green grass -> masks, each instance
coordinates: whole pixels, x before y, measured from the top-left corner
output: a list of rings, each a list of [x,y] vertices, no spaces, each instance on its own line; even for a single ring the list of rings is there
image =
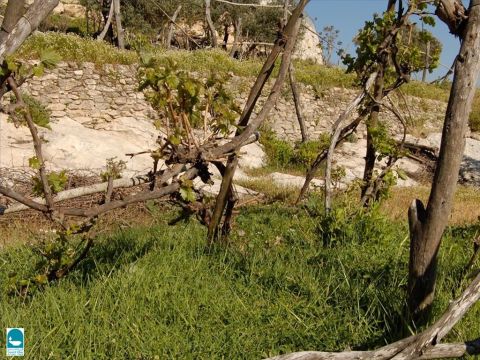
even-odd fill
[[[122,51],[104,42],[99,42],[72,34],[66,34],[54,32],[46,33],[38,33],[29,37],[18,53],[19,57],[26,59],[37,59],[41,51],[47,48],[55,50],[65,61],[92,62],[99,65],[108,64],[134,64],[138,62],[137,52],[128,50]],[[231,72],[239,76],[256,76],[260,70],[263,63],[261,60],[250,60],[238,61],[229,57],[228,53],[221,50],[199,50],[195,51],[175,50],[166,50],[158,47],[148,49],[153,52],[156,57],[163,59],[171,58],[178,62],[181,67],[191,71],[218,71]],[[313,86],[318,91],[333,87],[340,87],[351,88],[355,87],[353,74],[346,74],[344,70],[339,68],[322,66],[308,61],[295,61],[297,80],[302,83]],[[431,85],[414,81],[404,87],[406,93],[425,98],[444,100],[448,99],[448,85]]]
[[[63,61],[86,62],[92,62],[98,65],[109,64],[121,64],[125,65],[138,63],[138,57],[135,52],[126,50],[120,50],[104,42],[98,42],[91,39],[83,38],[77,35],[51,32],[45,33],[38,33],[29,37],[18,51],[17,56],[23,59],[39,59],[42,51],[49,49],[53,50],[60,56]]]
[[[230,246],[207,251],[205,247],[205,229],[192,220],[168,226],[173,214],[160,213],[165,219],[157,220],[154,226],[123,230],[103,237],[92,250],[92,255],[65,279],[26,299],[8,297],[4,291],[0,292],[0,327],[23,326],[26,332],[26,359],[257,359],[271,355],[305,349],[327,350],[362,349],[377,347],[398,338],[407,272],[408,242],[406,224],[392,222],[377,213],[367,216],[357,215],[348,223],[338,214],[338,226],[323,220],[316,201],[311,200],[305,208],[287,208],[281,205],[261,206],[244,209],[238,218]],[[436,318],[448,305],[448,301],[460,292],[459,275],[471,252],[467,238],[471,230],[449,230],[440,253],[438,292],[434,313]],[[27,246],[14,246],[0,252],[0,283],[4,284],[10,271],[29,272],[35,257]],[[448,337],[450,341],[466,340],[480,336],[480,306],[476,305]],[[340,241],[325,242],[325,235],[331,233]]]

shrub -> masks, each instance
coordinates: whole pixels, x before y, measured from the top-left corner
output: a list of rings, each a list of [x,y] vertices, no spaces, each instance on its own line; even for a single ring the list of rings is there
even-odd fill
[[[264,129],[260,138],[260,142],[264,147],[265,153],[266,153],[269,165],[282,168],[288,166],[291,162],[294,155],[294,150],[292,145],[286,141],[279,139],[276,135],[273,130],[269,129]]]
[[[325,149],[329,146],[329,141],[328,136],[323,136],[318,140],[312,140],[297,144],[294,151],[293,164],[304,167],[309,167],[312,163],[317,157],[320,152]]]
[[[264,147],[267,157],[269,165],[275,167],[283,169],[300,170],[304,170],[308,168],[316,158],[320,152],[328,146],[329,142],[329,136],[326,134],[319,139],[321,140],[313,140],[302,143],[300,142],[294,146],[286,140],[279,139],[273,130],[269,129],[263,129],[260,141]]]
[[[84,36],[87,35],[87,24],[85,18],[72,18],[72,17],[60,14],[52,14],[44,20],[41,24],[39,28],[40,31],[57,31],[61,32],[72,33]]]
[[[325,247],[334,247],[338,245],[344,245],[348,243],[359,244],[371,242],[375,242],[388,232],[384,230],[388,227],[388,222],[378,209],[378,205],[369,210],[358,208],[351,210],[348,206],[334,207],[331,211],[321,216],[317,228],[318,236]]]
[[[82,38],[79,35],[54,33],[39,33],[29,37],[22,46],[17,54],[19,58],[27,60],[30,59],[39,59],[41,54],[45,49],[49,49],[60,55],[61,59],[65,61],[90,62],[101,65],[106,64],[134,64],[138,62],[138,55],[132,51],[120,50],[106,43]]]

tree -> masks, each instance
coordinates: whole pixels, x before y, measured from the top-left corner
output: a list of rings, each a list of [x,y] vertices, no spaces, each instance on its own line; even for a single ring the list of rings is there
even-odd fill
[[[385,124],[381,121],[380,112],[382,107],[392,112],[405,129],[405,122],[400,112],[393,106],[387,105],[381,101],[390,93],[409,81],[412,73],[425,69],[425,60],[420,42],[413,40],[412,34],[415,26],[409,19],[414,15],[418,15],[423,23],[434,23],[433,17],[425,15],[427,4],[423,2],[410,1],[405,11],[402,1],[398,3],[399,8],[398,13],[394,12],[396,1],[388,1],[388,9],[382,16],[374,15],[373,21],[367,21],[364,27],[356,37],[357,48],[355,58],[347,54],[344,58],[344,62],[348,67],[347,71],[355,71],[362,84],[364,84],[368,76],[374,72],[378,73],[372,93],[369,97],[370,101],[369,109],[366,114],[367,136],[367,147],[361,197],[363,204],[367,206],[380,198],[393,165],[403,152],[403,145],[398,146],[388,133]],[[379,175],[375,174],[375,165],[378,159],[388,157],[387,166]],[[437,62],[433,61],[428,65],[432,70],[438,63],[438,56]]]
[[[279,33],[275,45],[272,50],[263,66],[257,79],[251,90],[244,109],[240,117],[236,134],[238,139],[245,139],[252,134],[253,129],[256,129],[261,124],[275,104],[279,96],[290,67],[291,57],[300,28],[302,13],[309,0],[300,0],[282,33]],[[236,200],[233,195],[233,188],[232,183],[238,162],[238,147],[242,141],[237,140],[224,147],[233,152],[229,157],[226,165],[220,190],[216,200],[212,217],[209,225],[208,238],[209,242],[213,243],[225,237],[229,233],[231,217]],[[255,119],[250,124],[250,118],[252,114],[256,103],[274,67],[276,60],[283,48],[284,52],[282,62],[277,79],[264,106]],[[221,233],[220,231],[221,221],[224,215],[224,220]]]
[[[125,49],[124,30],[122,26],[122,21],[120,4],[120,0],[112,0],[114,5],[114,11],[116,26],[118,43],[118,47],[121,49]]]
[[[7,10],[3,24],[7,25],[2,27],[2,33],[0,47],[0,64],[4,61],[6,56],[13,54],[33,31],[37,29],[40,24],[47,16],[58,4],[60,0],[36,0],[26,11],[22,17],[23,10],[17,5],[22,3],[21,1],[13,0],[9,0],[7,4]]]
[[[225,18],[228,13],[229,25],[233,25],[241,19],[243,33],[248,34],[248,38],[254,42],[267,42],[271,43],[276,40],[277,33],[281,24],[284,0],[273,0],[269,6],[278,6],[276,7],[250,6],[236,6],[231,4],[218,2],[212,10],[212,17],[214,22],[218,23],[220,19]],[[256,2],[249,0],[237,0],[233,3],[240,4],[251,4]]]
[[[209,30],[209,34],[211,41],[212,47],[216,48],[218,45],[216,31],[211,16],[211,0],[205,0],[205,7],[206,21],[208,25]]]
[[[458,15],[466,12],[460,11],[445,20],[452,31],[452,24],[456,24],[453,30],[455,35],[460,37],[462,44],[455,65],[455,71],[445,118],[439,156],[430,195],[426,209],[420,200],[415,200],[409,210],[409,220],[411,240],[408,293],[409,297],[409,309],[415,318],[422,318],[428,313],[434,298],[436,278],[437,255],[440,248],[441,241],[451,210],[465,145],[465,136],[467,129],[469,116],[476,89],[475,85],[480,71],[480,8],[480,0],[471,0],[468,15],[468,21]]]
[[[16,1],[9,1],[6,8],[4,18],[2,22],[0,37],[0,43],[3,43],[8,35],[10,34],[13,28],[16,24],[19,18],[24,14],[25,10],[25,0],[20,0]]]
[[[343,44],[341,41],[337,41],[340,31],[333,26],[334,25],[330,25],[324,27],[322,31],[319,33],[322,46],[325,55],[324,57],[327,65],[333,65],[331,59],[334,52],[337,48],[337,52],[344,53],[339,47]]]
[[[105,37],[107,33],[113,34],[113,27],[112,20],[114,17],[116,26],[118,47],[121,49],[125,49],[124,30],[122,26],[122,21],[120,4],[120,0],[110,0],[110,4],[107,11],[104,14],[105,25],[101,33],[98,35],[97,40],[102,41]],[[104,8],[102,5],[102,9]],[[102,4],[105,5],[106,3]]]
[[[404,147],[406,123],[400,111],[393,105],[386,104],[383,100],[391,93],[410,80],[410,75],[422,69],[425,63],[420,50],[412,41],[404,43],[406,37],[401,35],[406,34],[413,25],[409,19],[414,15],[419,15],[421,20],[425,22],[432,22],[431,17],[425,16],[423,11],[426,5],[423,1],[418,6],[416,1],[410,1],[407,8],[403,8],[403,2],[399,2],[399,11],[395,12],[395,1],[390,0],[386,11],[382,15],[374,14],[373,20],[367,21],[356,37],[357,48],[355,56],[347,54],[343,57],[344,63],[348,66],[347,71],[356,73],[358,83],[363,89],[371,76],[375,73],[375,82],[373,88],[373,93],[363,91],[364,97],[357,103],[358,96],[352,103],[356,106],[348,106],[346,112],[340,115],[332,133],[338,135],[338,139],[332,143],[333,149],[358,127],[361,122],[365,121],[367,129],[367,146],[363,182],[361,186],[361,203],[367,206],[380,199],[382,195],[388,190],[388,186],[393,176],[393,167],[404,152]],[[401,141],[397,142],[389,133],[387,128],[379,116],[382,107],[393,113],[403,128],[404,135]],[[298,201],[302,199],[308,190],[310,183],[321,164],[329,155],[329,150],[322,150],[308,171]],[[342,128],[337,128],[349,115],[355,111],[359,114],[351,123]],[[387,158],[387,164],[379,173],[375,173],[375,165],[379,159]],[[436,64],[432,62],[432,67]]]

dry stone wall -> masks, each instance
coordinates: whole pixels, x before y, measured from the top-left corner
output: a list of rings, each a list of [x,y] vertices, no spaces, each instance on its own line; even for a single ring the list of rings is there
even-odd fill
[[[142,92],[137,91],[136,66],[116,65],[97,66],[91,63],[62,63],[42,77],[29,80],[22,88],[50,108],[53,121],[66,117],[90,129],[104,129],[120,119],[132,121],[153,121],[157,116]],[[312,139],[318,138],[323,132],[329,132],[338,115],[355,96],[357,92],[350,89],[332,88],[316,91],[310,86],[300,85],[302,107],[308,130]],[[411,123],[421,125],[426,132],[437,131],[443,120],[446,107],[445,102],[407,97],[393,100],[405,115],[406,120]],[[281,138],[294,142],[300,139],[300,131],[291,94],[286,87],[281,98],[270,115],[268,121],[269,125]],[[245,102],[252,79],[233,77],[230,86],[241,106]],[[391,124],[390,128],[399,133],[401,129],[393,114],[383,111],[382,116]],[[269,86],[259,101],[259,107],[265,101]],[[361,138],[364,133],[360,130]]]
[[[137,91],[138,83],[135,75],[136,71],[135,66],[107,65],[97,67],[91,63],[61,63],[41,78],[33,78],[26,83],[23,89],[39,100],[51,110],[51,116],[53,120],[68,117],[88,128],[95,129],[101,129],[107,124],[122,118],[128,118],[140,120],[155,119],[156,114],[146,100],[142,92]]]
[[[334,87],[317,92],[310,86],[300,86],[302,95],[301,102],[307,128],[311,139],[315,139],[325,132],[330,132],[333,124],[341,113],[359,92],[354,90]],[[414,131],[415,135],[427,134],[438,130],[443,122],[446,106],[446,102],[410,97],[391,99],[404,115],[405,120],[409,125],[409,131]],[[275,106],[275,110],[268,120],[273,130],[283,138],[293,142],[300,140],[300,128],[296,116],[293,99],[290,94],[287,96],[283,96]],[[395,115],[388,111],[382,111],[381,116],[386,122],[390,131],[394,134],[399,135],[403,133],[403,129]],[[366,137],[365,128],[361,125],[357,134],[361,137]],[[352,114],[351,120],[356,115]]]

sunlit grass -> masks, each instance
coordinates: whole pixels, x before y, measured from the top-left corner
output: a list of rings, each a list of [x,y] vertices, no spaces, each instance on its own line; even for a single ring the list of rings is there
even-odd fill
[[[379,214],[370,216],[356,215],[354,223],[338,223],[345,232],[342,244],[325,247],[319,236],[320,213],[315,214],[315,199],[300,208],[289,208],[281,205],[246,207],[237,218],[229,246],[207,250],[205,243],[206,230],[194,220],[167,225],[176,213],[159,211],[153,226],[121,230],[101,236],[92,251],[91,256],[64,280],[51,285],[27,299],[9,298],[2,287],[0,294],[0,327],[23,326],[26,332],[26,359],[194,359],[258,359],[285,352],[309,349],[324,350],[365,349],[377,347],[399,338],[405,294],[408,256],[408,235],[405,222],[392,222]],[[440,273],[434,317],[438,317],[464,285],[459,276],[471,252],[469,229],[460,233],[453,229],[448,231],[440,256]],[[30,272],[37,258],[27,246],[16,246],[0,253],[0,283],[5,284],[9,272]],[[463,341],[480,335],[480,306],[475,306],[449,336],[448,341]]]

